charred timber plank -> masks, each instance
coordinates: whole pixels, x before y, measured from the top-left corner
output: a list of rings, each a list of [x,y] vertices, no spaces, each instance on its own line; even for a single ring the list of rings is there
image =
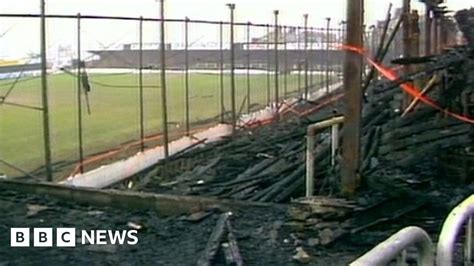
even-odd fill
[[[228,241],[228,249],[227,249],[230,256],[226,256],[226,258],[231,258],[230,260],[226,259],[228,265],[241,266],[243,265],[243,261],[237,241],[235,235],[234,235],[232,226],[230,221],[229,218],[226,222],[227,229],[228,235],[227,239]]]
[[[293,183],[301,176],[304,174],[305,166],[303,162],[291,175],[289,175],[285,178],[282,179],[278,182],[271,186],[269,191],[263,196],[259,199],[259,201],[266,202],[271,202],[281,191],[285,189]]]
[[[264,170],[268,167],[272,165],[278,161],[278,158],[267,158],[252,166],[248,168],[243,173],[238,175],[235,180],[236,181],[240,180],[244,180],[249,177],[258,173]]]
[[[460,135],[434,141],[428,145],[421,147],[417,147],[415,151],[411,149],[411,152],[406,153],[402,156],[392,157],[395,158],[394,163],[399,166],[406,167],[417,164],[420,158],[426,158],[427,154],[432,154],[438,150],[443,149],[460,147],[464,147],[472,143],[472,141],[469,136],[465,135]]]
[[[205,249],[202,253],[197,262],[197,266],[209,266],[214,264],[213,262],[218,251],[225,234],[227,230],[226,225],[226,221],[227,223],[229,217],[229,213],[224,213],[220,215],[220,216],[209,238]]]
[[[397,151],[416,145],[422,145],[425,143],[429,144],[443,139],[458,136],[467,135],[471,126],[464,124],[456,126],[447,129],[441,130],[428,131],[417,135],[413,135],[406,138],[389,143],[380,147],[378,152],[382,155],[386,155],[390,152]]]
[[[305,177],[303,172],[295,181],[287,187],[282,190],[273,200],[273,202],[279,203],[284,202],[290,198],[298,189],[304,186],[305,182]]]
[[[192,213],[206,210],[215,207],[224,210],[228,210],[243,209],[251,207],[266,207],[285,208],[285,206],[267,203],[246,202],[233,200],[220,199],[209,197],[185,196],[157,194],[142,192],[115,190],[110,189],[104,190],[86,188],[70,187],[54,184],[38,182],[33,183],[29,182],[6,180],[0,181],[0,189],[16,191],[27,194],[36,194],[42,196],[47,196],[71,202],[93,206],[102,206],[111,207],[129,210],[153,210],[160,214],[167,215],[173,215],[187,213]]]
[[[410,125],[396,129],[390,131],[382,134],[382,142],[385,143],[391,140],[396,139],[401,139],[407,137],[427,131],[437,130],[441,128],[454,126],[463,124],[464,123],[457,120],[451,119],[444,120],[444,119],[440,121],[433,120],[429,120],[426,122],[421,121],[415,125]]]

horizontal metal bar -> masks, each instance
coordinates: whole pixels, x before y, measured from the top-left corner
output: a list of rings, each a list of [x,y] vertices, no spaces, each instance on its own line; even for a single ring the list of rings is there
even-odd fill
[[[84,15],[81,15],[81,19],[102,20],[113,20],[134,21],[138,21],[142,20],[144,21],[161,22],[161,18],[139,17],[117,16]],[[0,13],[0,18],[39,18],[42,16],[39,14],[15,13]],[[220,21],[202,20],[190,19],[187,21],[191,23],[208,24],[219,25],[221,24],[226,25],[230,25],[230,22]],[[249,26],[247,25],[258,27],[270,27],[270,24],[261,23],[243,22],[234,22],[234,26]],[[48,14],[44,16],[47,18],[66,19],[77,19],[77,14],[73,15]],[[187,19],[166,19],[163,21],[174,23],[178,22],[183,24]],[[281,25],[280,27],[291,28],[300,30],[306,28],[302,26]],[[326,28],[311,27],[307,27],[308,31],[326,31]],[[342,31],[342,29],[338,28],[330,28],[329,31]]]
[[[327,120],[316,123],[308,126],[307,130],[307,134],[309,135],[313,135],[315,134],[317,130],[329,127],[335,124],[339,124],[344,122],[344,117],[342,116],[338,116],[340,117],[335,117]]]
[[[139,20],[147,21],[160,22],[163,20],[158,18],[142,17],[144,18],[138,17],[114,16],[85,15],[81,15],[81,19],[96,19],[100,20],[105,19],[113,20],[136,21],[141,21]],[[8,14],[2,13],[4,14],[0,14],[0,17],[13,18],[39,18],[42,16],[39,14],[30,14],[14,13]],[[211,24],[220,25],[221,23],[225,25],[230,25],[230,22],[219,21],[201,20],[197,20],[189,19],[188,22],[192,23]],[[44,16],[47,18],[72,19],[77,19],[77,15],[67,15],[49,14]],[[165,19],[164,22],[182,22],[184,23],[187,19]],[[260,27],[268,27],[270,24],[254,23],[250,23],[251,26]],[[250,24],[247,22],[235,22],[234,25],[239,26],[246,26]],[[286,26],[289,27],[302,29],[302,26]]]
[[[7,105],[18,107],[30,109],[35,110],[42,111],[43,109],[44,108],[32,106],[21,104],[9,102],[0,102],[0,107],[2,104]]]
[[[371,250],[350,264],[350,266],[382,265],[387,265],[398,256],[407,248],[414,245],[418,250],[418,265],[427,266],[434,266],[433,244],[428,234],[421,228],[414,226],[410,226],[399,231],[383,242],[379,244]],[[438,264],[442,266],[446,264]]]
[[[438,241],[437,250],[437,255],[436,259],[437,265],[449,266],[452,265],[453,254],[455,250],[456,241],[462,230],[463,226],[474,213],[474,195],[472,195],[469,197],[460,204],[454,208],[448,216],[443,225],[441,233]]]

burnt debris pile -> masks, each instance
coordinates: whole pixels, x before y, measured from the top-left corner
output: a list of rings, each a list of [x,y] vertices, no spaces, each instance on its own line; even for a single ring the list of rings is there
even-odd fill
[[[472,116],[474,112],[474,52],[468,45],[445,49],[441,54],[428,57],[398,60],[404,64],[416,63],[416,70],[393,81],[382,79],[372,81],[366,92],[366,101],[363,106],[361,175],[361,180],[369,180],[387,169],[397,169],[408,176],[419,175],[420,168],[425,169],[422,175],[436,177],[441,172],[439,160],[449,151],[459,151],[469,155],[472,142]],[[135,177],[134,189],[152,192],[214,196],[226,198],[267,202],[284,202],[295,197],[303,196],[305,188],[305,160],[306,130],[308,125],[333,117],[343,109],[341,98],[332,102],[327,100],[343,92],[337,92],[317,102],[308,102],[298,106],[301,112],[317,105],[322,106],[318,111],[305,116],[287,114],[278,122],[259,128],[241,131],[238,136],[203,148],[197,148],[166,161],[165,175],[162,165]],[[316,193],[320,195],[331,195],[338,191],[339,185],[340,155],[335,156],[336,165],[331,167],[329,131],[322,131],[316,142],[315,165],[315,179]],[[456,19],[472,46],[474,10],[458,12]],[[406,84],[411,87],[403,89]]]
[[[472,9],[467,10],[469,9],[462,10],[456,13],[455,18],[458,24],[459,29],[461,30],[464,36],[469,44],[471,48],[474,48],[474,8],[470,8]]]

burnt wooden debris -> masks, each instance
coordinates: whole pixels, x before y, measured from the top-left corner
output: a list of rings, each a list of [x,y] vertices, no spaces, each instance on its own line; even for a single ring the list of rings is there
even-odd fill
[[[242,132],[238,137],[202,148],[196,148],[175,158],[169,162],[175,170],[169,180],[161,179],[158,169],[153,172],[153,178],[138,179],[138,188],[147,191],[186,194],[195,194],[237,199],[267,202],[285,202],[292,198],[303,195],[305,171],[305,139],[306,129],[309,124],[334,116],[342,108],[338,102],[329,105],[321,110],[302,119],[294,115],[287,117],[286,121],[263,127]],[[406,168],[419,163],[428,157],[434,158],[443,150],[468,146],[472,142],[471,133],[472,125],[448,116],[439,111],[422,103],[402,117],[402,92],[398,83],[382,80],[373,82],[367,91],[367,101],[363,108],[362,169],[361,176],[368,175],[387,164]],[[432,58],[421,71],[400,78],[404,81],[408,81],[419,78],[429,79],[435,74],[440,75],[436,88],[426,94],[442,107],[462,115],[464,108],[460,95],[470,95],[474,90],[474,67],[472,51],[464,47],[458,47]],[[330,167],[329,131],[320,133],[315,156],[316,166],[316,183],[320,193],[329,194],[337,192],[339,166]]]
[[[318,134],[315,156],[315,185],[316,197],[302,198],[305,190],[305,160],[306,130],[308,125],[341,114],[344,107],[340,101],[332,102],[312,113],[305,112],[327,102],[327,98],[294,106],[295,112],[283,114],[279,122],[264,126],[240,131],[236,137],[202,147],[196,146],[184,153],[179,154],[167,161],[167,178],[162,178],[160,165],[134,177],[132,189],[143,191],[191,195],[199,195],[242,200],[280,203],[291,202],[288,218],[280,222],[282,227],[291,231],[295,243],[305,243],[305,247],[326,247],[343,238],[349,239],[365,232],[393,225],[400,225],[402,220],[415,216],[427,209],[438,210],[440,205],[453,201],[452,186],[443,183],[447,174],[438,170],[450,161],[446,159],[447,151],[453,151],[453,158],[463,158],[472,153],[472,124],[453,117],[420,101],[405,112],[401,83],[422,80],[421,84],[433,83],[424,95],[430,98],[443,110],[448,110],[469,119],[474,116],[474,54],[471,40],[467,45],[445,49],[441,54],[420,58],[403,58],[392,63],[419,64],[415,72],[402,76],[395,82],[379,79],[367,79],[363,110],[361,150],[362,154],[360,174],[364,192],[352,201],[338,198],[340,156],[336,156],[336,166],[330,166],[330,143],[329,129]],[[221,250],[227,263],[238,265],[241,259],[229,225],[227,243],[219,221],[214,231],[221,235],[213,240],[214,232],[208,242],[210,248],[203,251],[204,265],[216,257],[216,248]],[[461,29],[469,34],[474,15],[472,10],[456,16]],[[463,160],[459,168],[449,165],[450,173],[464,176],[463,180],[468,181],[469,160]],[[441,220],[425,216],[417,224],[422,223],[425,229],[437,231]],[[463,188],[467,191],[457,193],[472,193],[472,186]],[[202,213],[197,220],[201,221]]]

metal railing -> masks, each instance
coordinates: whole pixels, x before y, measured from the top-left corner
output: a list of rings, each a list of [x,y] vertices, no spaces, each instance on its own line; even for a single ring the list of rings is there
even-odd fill
[[[419,254],[417,263],[418,265],[429,266],[434,265],[433,245],[430,237],[424,230],[419,227],[414,226],[410,226],[399,231],[350,264],[350,266],[386,265],[401,256],[407,248],[412,246],[416,247]]]
[[[313,195],[314,191],[314,161],[315,139],[319,130],[329,127],[332,127],[331,134],[331,153],[332,157],[331,160],[331,164],[334,165],[335,161],[334,159],[338,144],[338,125],[344,122],[344,117],[340,116],[341,117],[336,117],[323,121],[313,124],[308,126],[306,139],[307,143],[306,152],[306,196],[309,197]]]
[[[443,225],[437,247],[437,252],[436,261],[437,265],[449,266],[453,264],[453,256],[455,249],[456,241],[465,225],[465,232],[466,236],[464,248],[464,265],[471,265],[472,257],[472,233],[473,235],[472,226],[473,226],[472,219],[474,212],[474,194],[469,197],[451,211]]]

